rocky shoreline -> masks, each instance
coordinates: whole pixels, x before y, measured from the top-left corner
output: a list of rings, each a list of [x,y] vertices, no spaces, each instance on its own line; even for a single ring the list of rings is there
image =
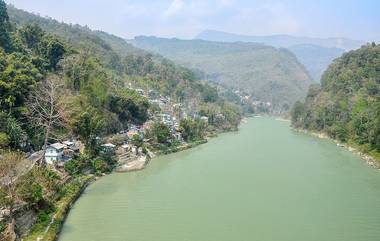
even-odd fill
[[[321,139],[327,139],[331,140],[336,143],[337,146],[344,148],[363,159],[367,164],[368,165],[380,171],[380,160],[378,160],[374,157],[366,153],[364,153],[346,143],[342,143],[330,137],[325,133],[319,132],[315,132],[303,129],[296,128],[292,128],[293,130],[298,132],[303,133],[314,136]]]

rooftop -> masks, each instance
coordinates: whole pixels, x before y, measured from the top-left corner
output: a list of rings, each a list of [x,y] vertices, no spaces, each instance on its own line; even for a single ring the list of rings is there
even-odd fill
[[[67,146],[66,145],[61,143],[53,143],[55,144],[50,144],[52,145],[48,146],[58,150],[63,149]]]

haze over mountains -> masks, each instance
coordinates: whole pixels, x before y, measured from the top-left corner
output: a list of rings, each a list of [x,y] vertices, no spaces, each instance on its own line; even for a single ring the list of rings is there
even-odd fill
[[[137,47],[160,54],[182,65],[199,71],[205,73],[205,78],[211,81],[217,82],[225,86],[248,93],[256,100],[271,102],[276,109],[286,110],[290,106],[297,100],[305,95],[308,87],[312,82],[309,74],[290,51],[256,43],[237,43],[215,42],[200,40],[188,40],[170,39],[151,37],[137,37],[131,42]]]
[[[364,42],[341,38],[333,38],[325,39],[301,37],[296,37],[285,35],[263,36],[247,36],[208,30],[201,33],[193,40],[185,40],[148,37],[137,37],[128,44],[124,39],[99,31],[94,31],[78,26],[71,28],[66,25],[36,17],[10,7],[10,16],[13,21],[20,24],[31,22],[37,23],[48,31],[66,38],[69,42],[80,46],[84,39],[92,39],[100,48],[93,53],[98,54],[103,52],[102,56],[108,66],[113,68],[118,56],[123,57],[132,54],[146,54],[147,51],[162,55],[183,66],[188,67],[201,73],[206,79],[236,90],[240,90],[250,95],[252,99],[272,103],[276,110],[286,110],[297,100],[303,98],[306,94],[308,86],[314,82],[318,82],[322,74],[329,64],[347,50],[358,47]],[[110,47],[114,51],[107,51]]]
[[[353,40],[345,38],[321,38],[301,37],[286,35],[255,36],[243,35],[224,32],[212,30],[205,30],[197,35],[194,39],[199,39],[211,41],[234,42],[252,42],[261,43],[272,46],[277,47],[282,47],[287,48],[295,45],[299,45],[310,44],[328,48],[338,48],[342,49],[346,51],[358,48],[362,46],[365,42],[358,40]]]
[[[286,35],[256,36],[242,35],[212,30],[205,30],[196,36],[195,39],[200,39],[210,41],[233,42],[248,42],[261,43],[280,48],[286,48],[290,50],[306,68],[312,77],[317,82],[319,82],[322,74],[332,62],[335,59],[341,56],[346,51],[357,49],[366,43],[364,41],[347,39],[348,38],[321,38],[301,37]]]

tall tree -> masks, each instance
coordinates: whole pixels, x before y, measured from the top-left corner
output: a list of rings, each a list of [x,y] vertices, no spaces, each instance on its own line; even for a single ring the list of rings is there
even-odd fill
[[[43,149],[46,149],[48,143],[50,139],[54,138],[54,128],[62,128],[67,119],[68,114],[68,110],[63,100],[64,93],[62,91],[63,88],[62,81],[59,77],[55,75],[50,75],[45,80],[40,83],[39,87],[34,90],[30,96],[28,102],[28,108],[30,112],[29,116],[31,123],[44,129],[44,142]]]
[[[91,155],[95,155],[97,151],[97,137],[100,133],[105,124],[102,116],[98,113],[96,109],[92,107],[88,107],[85,111],[80,114],[76,121],[74,125],[74,130],[75,132],[85,144],[87,153]]]

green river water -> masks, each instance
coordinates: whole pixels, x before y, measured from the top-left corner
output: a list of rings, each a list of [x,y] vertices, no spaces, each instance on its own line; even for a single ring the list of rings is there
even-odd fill
[[[364,161],[330,141],[295,132],[289,128],[289,123],[267,118],[253,118],[241,126],[239,132],[223,134],[206,144],[190,150],[154,159],[144,171],[109,175],[90,185],[74,206],[67,219],[59,239],[61,241],[235,241],[380,241],[380,172],[366,165]]]

